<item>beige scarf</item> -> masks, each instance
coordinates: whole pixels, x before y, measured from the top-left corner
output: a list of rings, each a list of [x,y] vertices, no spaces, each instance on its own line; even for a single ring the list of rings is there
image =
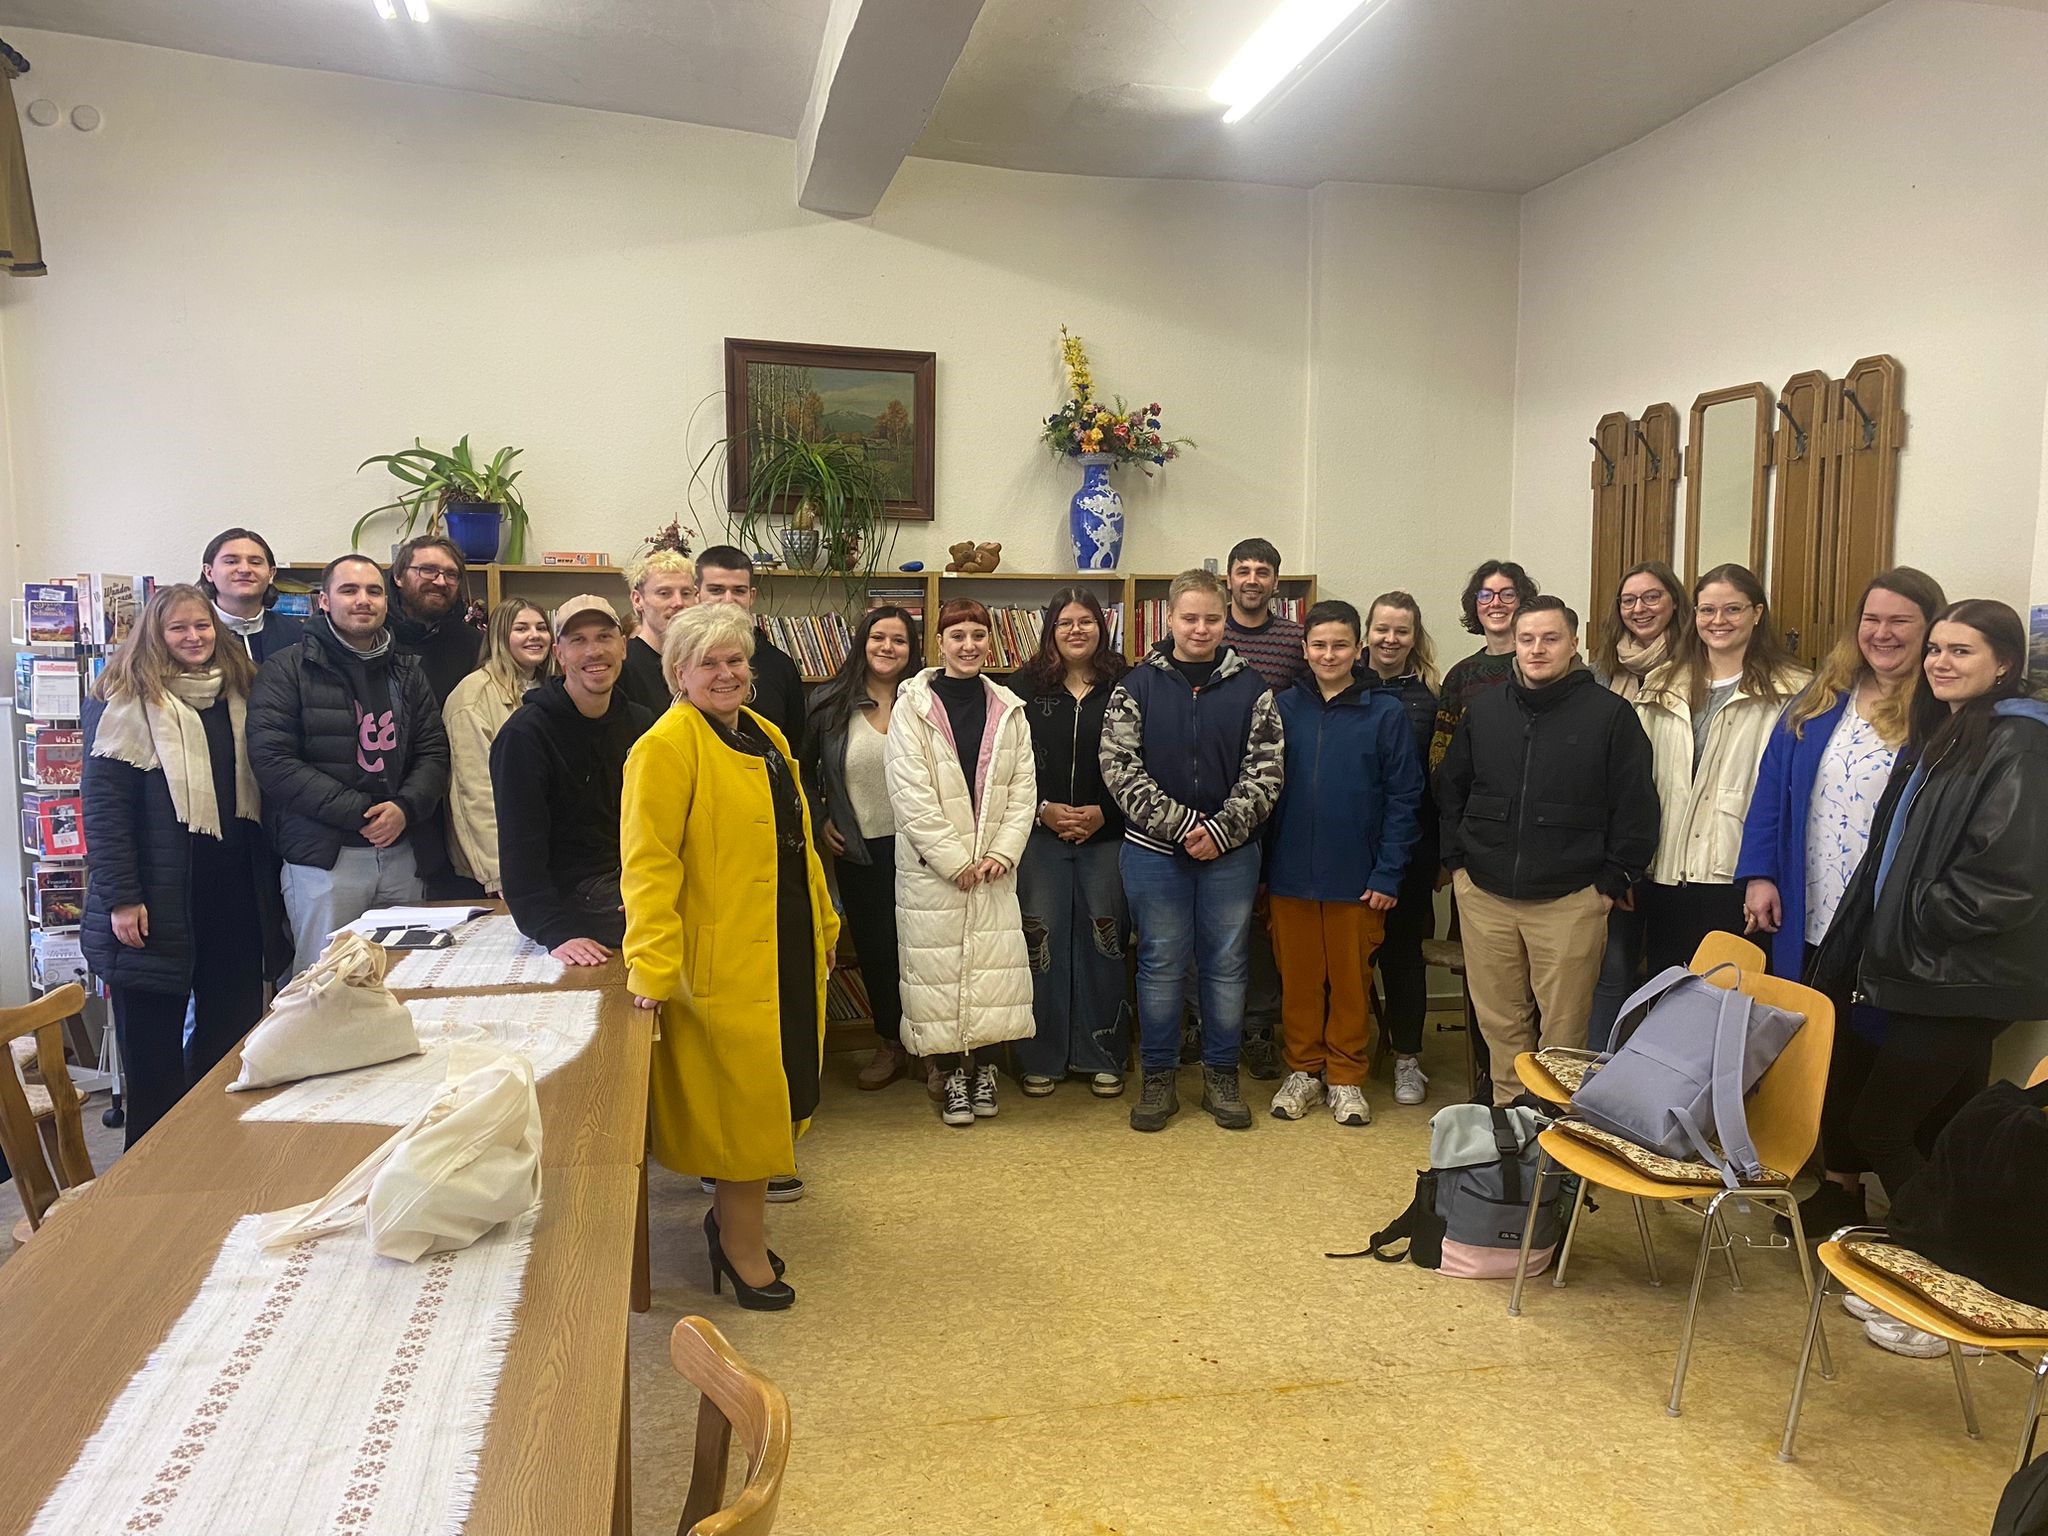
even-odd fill
[[[108,702],[94,735],[93,756],[124,762],[144,772],[163,771],[178,822],[190,831],[221,839],[223,832],[205,729],[199,713],[219,700],[223,678],[217,667],[201,672],[176,675],[166,681],[167,697],[147,705],[132,695]],[[231,695],[228,701],[235,753],[236,816],[253,822],[260,819],[259,793],[245,746],[246,699]]]
[[[1616,648],[1616,657],[1620,670],[1607,681],[1609,688],[1624,699],[1633,702],[1640,695],[1643,678],[1666,662],[1671,650],[1672,628],[1668,627],[1647,645],[1626,631],[1619,637]]]

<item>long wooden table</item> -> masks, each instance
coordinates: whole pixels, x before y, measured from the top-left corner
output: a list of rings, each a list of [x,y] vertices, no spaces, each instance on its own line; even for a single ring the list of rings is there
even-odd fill
[[[54,1220],[0,1270],[0,1378],[11,1399],[0,1423],[0,1536],[25,1531],[123,1388],[191,1302],[236,1219],[317,1198],[393,1131],[390,1126],[241,1122],[242,1109],[256,1097],[224,1091],[240,1070],[237,1050],[100,1179],[86,1199]],[[627,1311],[642,1233],[646,1095],[654,1016],[631,1008],[617,959],[605,967],[571,969],[561,988],[602,990],[599,1027],[591,1046],[538,1084],[543,1117],[543,1195],[514,1334],[499,1383],[469,1530],[550,1536],[630,1530],[625,1374]],[[452,996],[449,992],[404,992],[400,997]]]

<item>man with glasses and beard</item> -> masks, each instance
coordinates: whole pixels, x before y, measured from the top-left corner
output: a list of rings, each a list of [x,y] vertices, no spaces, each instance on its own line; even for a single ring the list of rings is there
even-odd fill
[[[395,600],[389,619],[396,652],[418,658],[438,705],[443,705],[457,684],[481,665],[485,637],[467,621],[466,562],[452,541],[431,534],[410,540],[397,548],[390,567]]]

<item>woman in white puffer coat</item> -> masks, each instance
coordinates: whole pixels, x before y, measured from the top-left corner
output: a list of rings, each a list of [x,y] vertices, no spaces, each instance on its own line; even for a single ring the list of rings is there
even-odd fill
[[[1014,875],[1037,811],[1034,757],[1024,707],[1015,694],[979,675],[989,649],[989,614],[979,602],[957,599],[942,606],[937,627],[943,664],[902,684],[888,732],[887,777],[898,841],[896,885],[904,1045],[912,1055],[933,1058],[944,1076],[940,1115],[948,1125],[965,1126],[996,1113],[996,1065],[976,1051],[1034,1033],[1033,990]]]

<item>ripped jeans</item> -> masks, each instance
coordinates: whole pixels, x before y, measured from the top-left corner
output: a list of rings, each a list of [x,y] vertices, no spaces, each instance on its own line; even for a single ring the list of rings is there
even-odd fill
[[[1029,963],[1033,974],[1035,1036],[1014,1043],[1015,1063],[1019,1074],[1060,1078],[1070,1073],[1127,1072],[1133,1015],[1125,957],[1129,918],[1119,868],[1120,838],[1079,845],[1065,842],[1043,827],[1034,827],[1018,871],[1018,891]]]

